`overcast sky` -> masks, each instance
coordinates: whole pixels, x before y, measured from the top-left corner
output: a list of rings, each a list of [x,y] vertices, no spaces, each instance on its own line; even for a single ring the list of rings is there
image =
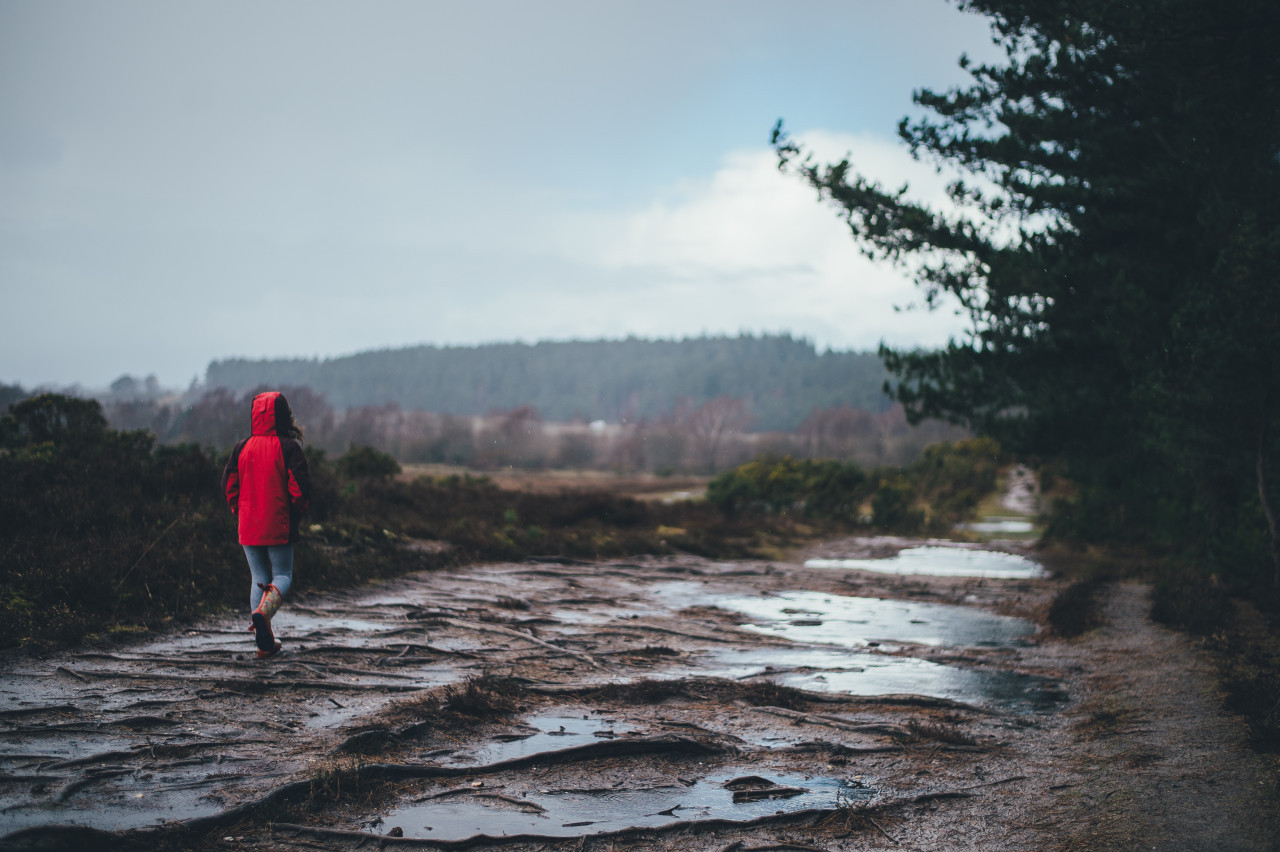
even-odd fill
[[[105,385],[121,374],[156,374],[165,386],[184,387],[217,357],[329,356],[404,345],[782,332],[810,338],[822,347],[866,349],[880,343],[937,345],[964,327],[952,312],[894,311],[917,296],[900,274],[865,261],[836,216],[796,179],[778,173],[767,139],[776,119],[834,160],[850,151],[858,168],[894,187],[907,180],[922,197],[938,197],[943,180],[910,158],[894,134],[914,88],[961,83],[958,56],[993,57],[987,23],[940,0],[578,2],[529,0],[425,2],[77,2],[0,0],[0,382]]]

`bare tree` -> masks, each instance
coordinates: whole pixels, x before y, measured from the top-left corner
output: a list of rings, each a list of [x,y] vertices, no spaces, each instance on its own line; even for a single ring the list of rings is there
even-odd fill
[[[717,469],[717,455],[726,434],[743,431],[751,423],[751,416],[745,400],[722,396],[707,401],[689,416],[689,428],[700,457],[705,463],[708,471],[714,473]]]

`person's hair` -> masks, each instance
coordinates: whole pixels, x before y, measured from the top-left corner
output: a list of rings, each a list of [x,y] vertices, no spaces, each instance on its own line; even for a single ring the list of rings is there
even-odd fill
[[[276,400],[275,410],[276,422],[276,432],[278,436],[292,438],[302,441],[305,437],[303,428],[298,423],[284,395],[279,393]]]

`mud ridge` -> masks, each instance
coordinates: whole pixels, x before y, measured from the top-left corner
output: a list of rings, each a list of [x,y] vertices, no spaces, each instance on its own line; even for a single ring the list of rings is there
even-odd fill
[[[1043,630],[1044,613],[1066,580],[911,575],[804,565],[802,553],[792,562],[716,562],[689,556],[565,565],[498,564],[443,568],[348,593],[300,598],[277,617],[285,652],[267,663],[255,662],[241,618],[229,617],[115,652],[0,657],[0,848],[185,849],[203,852],[234,846],[255,850],[345,848],[378,844],[548,852],[588,844],[624,850],[939,848],[1052,849],[1074,838],[1122,838],[1089,827],[1097,814],[1132,822],[1145,812],[1202,814],[1237,800],[1213,828],[1217,839],[1231,836],[1231,821],[1269,801],[1229,719],[1216,714],[1195,649],[1145,620],[1145,595],[1129,587],[1107,588],[1104,625],[1069,641]],[[878,539],[825,542],[815,555],[835,560],[887,556],[925,542]],[[1214,770],[1183,754],[1210,755],[1239,773]],[[1153,819],[1142,820],[1143,839],[1170,840]],[[726,785],[754,775],[766,786],[744,793]],[[1188,817],[1179,822],[1178,841],[1194,836]]]
[[[371,843],[389,846],[400,846],[451,850],[487,847],[492,848],[533,843],[550,843],[563,844],[566,838],[554,835],[524,834],[497,836],[480,834],[462,840],[452,841],[380,835],[364,832],[276,822],[272,828],[273,832],[290,832],[353,842],[356,847]],[[725,829],[741,830],[773,826],[813,825],[837,813],[835,809],[812,808],[741,821],[722,819],[682,822],[651,828],[632,828],[609,832],[601,832],[590,835],[592,842],[638,840],[645,841],[666,836],[685,834],[695,836]]]

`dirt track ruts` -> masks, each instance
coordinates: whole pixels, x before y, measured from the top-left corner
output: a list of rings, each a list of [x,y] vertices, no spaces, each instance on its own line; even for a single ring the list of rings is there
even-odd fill
[[[797,561],[721,563],[683,556],[586,565],[520,564],[476,566],[413,576],[350,593],[294,598],[278,622],[288,653],[259,663],[239,618],[227,618],[134,647],[4,660],[0,708],[0,826],[6,849],[37,838],[83,845],[86,835],[52,828],[79,821],[100,831],[90,841],[198,848],[353,848],[369,840],[430,846],[445,824],[387,839],[395,817],[421,805],[440,818],[543,827],[544,834],[510,839],[436,840],[436,848],[570,849],[884,848],[903,849],[1273,849],[1277,844],[1276,764],[1247,750],[1243,725],[1222,711],[1207,658],[1189,638],[1151,624],[1143,587],[1118,584],[1107,591],[1103,626],[1073,641],[1045,636],[936,643],[879,635],[872,646],[837,646],[804,631],[857,630],[855,616],[794,611],[775,623],[736,613],[725,601],[869,598],[898,602],[904,632],[946,629],[951,606],[977,620],[956,622],[956,630],[1006,630],[1019,617],[1038,625],[1060,581],[911,577],[806,568]],[[487,674],[515,689],[511,711],[445,725],[425,697],[452,683]],[[882,554],[914,542],[882,539],[826,543],[812,553]],[[920,686],[892,696],[853,695],[839,686],[880,679]],[[729,776],[760,776],[760,788],[733,805],[721,790]],[[148,828],[166,820],[185,821],[186,831]],[[533,756],[504,764],[503,756],[523,747]],[[344,778],[358,790],[329,790]]]

